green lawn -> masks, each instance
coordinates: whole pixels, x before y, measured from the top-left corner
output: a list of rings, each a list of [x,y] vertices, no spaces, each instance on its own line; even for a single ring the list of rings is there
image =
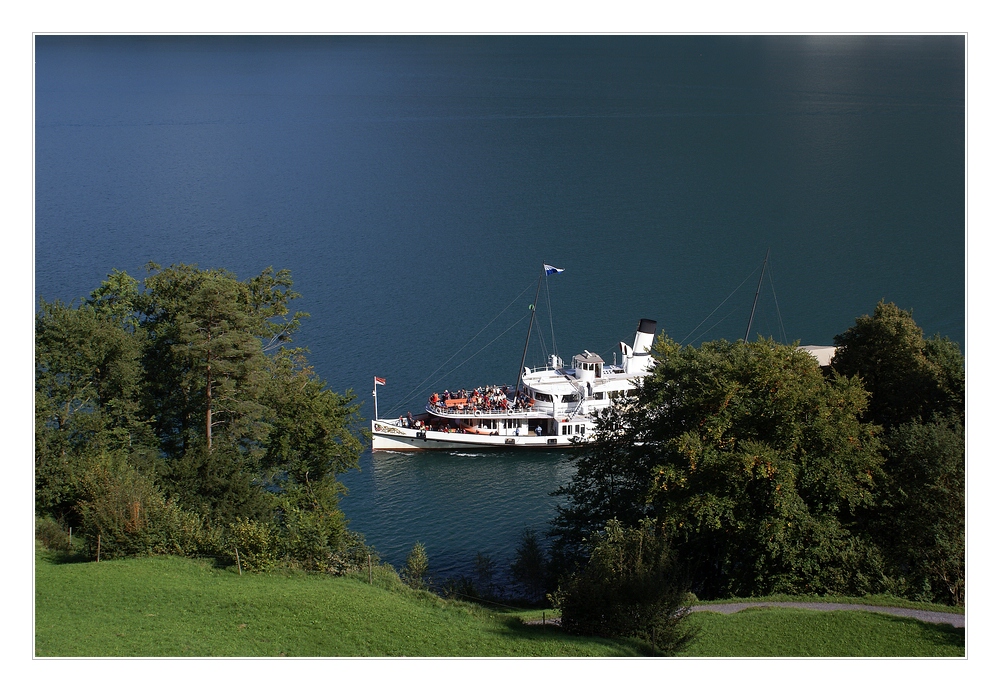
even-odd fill
[[[633,646],[603,640],[572,637],[550,628],[523,626],[518,619],[408,591],[405,587],[385,588],[352,578],[332,578],[316,575],[237,574],[234,570],[214,569],[209,562],[174,558],[156,558],[59,564],[52,554],[40,553],[36,559],[35,652],[37,656],[103,657],[108,656],[312,656],[317,657],[356,656],[512,656],[634,656],[639,652]]]
[[[36,553],[35,652],[37,656],[86,657],[127,656],[223,656],[246,657],[297,656],[323,657],[398,656],[613,657],[642,655],[648,652],[639,644],[569,636],[557,628],[521,625],[519,615],[505,615],[407,590],[389,573],[378,575],[374,587],[361,578],[297,574],[238,574],[232,569],[217,569],[208,561],[173,558],[150,558],[100,562],[60,562],[58,554],[40,550]],[[752,609],[735,614],[693,613],[690,619],[701,631],[685,656],[964,656],[964,630],[877,614],[852,611],[826,612],[774,609]]]
[[[690,619],[700,630],[700,634],[682,655],[706,657],[857,657],[914,657],[965,656],[965,631],[946,624],[934,624],[877,613],[858,611],[836,611],[826,612],[788,608],[751,608],[729,615],[707,612],[692,613]]]

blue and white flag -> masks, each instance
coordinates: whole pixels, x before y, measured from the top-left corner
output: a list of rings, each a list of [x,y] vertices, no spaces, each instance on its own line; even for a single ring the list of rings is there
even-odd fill
[[[562,273],[564,269],[554,267],[554,266],[546,264],[542,264],[546,275]]]

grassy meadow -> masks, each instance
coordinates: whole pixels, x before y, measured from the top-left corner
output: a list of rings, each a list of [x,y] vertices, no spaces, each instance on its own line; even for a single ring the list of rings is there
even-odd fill
[[[861,611],[836,611],[826,612],[787,608],[752,608],[729,615],[707,612],[692,613],[690,619],[701,633],[681,655],[700,657],[736,656],[741,657],[932,657],[965,655],[965,631],[946,624],[927,623],[911,619]]]
[[[632,656],[641,653],[635,646],[596,639],[585,639],[562,634],[557,629],[525,626],[518,619],[410,590],[384,571],[372,587],[365,578],[336,578],[305,574],[237,574],[235,568],[217,569],[210,562],[171,557],[92,562],[60,563],[55,554],[40,552],[36,560],[35,656],[101,657],[106,656],[228,656],[243,657],[306,656],[310,657],[485,656]]]
[[[570,636],[553,627],[523,625],[521,620],[541,612],[499,613],[409,590],[388,570],[377,570],[373,586],[367,583],[367,575],[337,578],[297,573],[238,574],[234,568],[217,568],[209,561],[168,557],[92,562],[68,562],[61,553],[37,550],[35,580],[35,655],[41,657],[362,657],[596,657],[648,656],[649,651],[643,644]],[[878,614],[854,611],[823,612],[757,608],[730,615],[694,613],[689,617],[700,633],[685,656],[965,656],[964,630]]]

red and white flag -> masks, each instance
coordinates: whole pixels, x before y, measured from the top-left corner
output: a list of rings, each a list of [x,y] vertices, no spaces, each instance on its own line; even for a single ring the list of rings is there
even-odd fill
[[[379,384],[384,385],[386,384],[386,379],[375,376],[374,379],[375,384]]]

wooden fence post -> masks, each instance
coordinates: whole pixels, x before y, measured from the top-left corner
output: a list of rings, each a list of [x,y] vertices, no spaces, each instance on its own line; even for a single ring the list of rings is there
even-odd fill
[[[96,560],[99,564],[100,559],[101,541],[101,535],[99,532],[97,539],[97,553]]]
[[[239,575],[242,576],[242,573],[240,559],[238,551],[238,546],[235,547],[236,558],[238,569]]]
[[[370,551],[367,556],[368,566],[368,579],[370,586],[373,582],[372,577],[372,564]]]

